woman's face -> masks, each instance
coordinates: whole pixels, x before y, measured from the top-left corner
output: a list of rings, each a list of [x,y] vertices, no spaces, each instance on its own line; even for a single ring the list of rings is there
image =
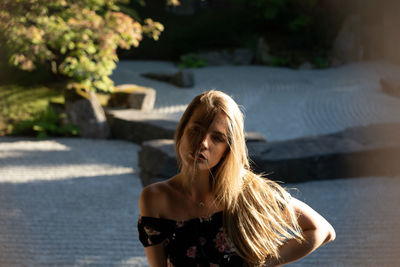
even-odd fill
[[[227,130],[228,128],[226,116],[221,112],[217,112],[210,122],[207,123],[207,114],[204,108],[197,107],[187,124],[184,130],[179,148],[179,153],[182,160],[182,168],[191,168],[195,167],[198,171],[211,169],[218,164],[228,148],[227,139]]]

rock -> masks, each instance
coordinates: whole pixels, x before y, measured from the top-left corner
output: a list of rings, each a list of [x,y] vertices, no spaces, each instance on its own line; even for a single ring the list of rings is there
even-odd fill
[[[392,176],[400,174],[400,166],[397,161],[400,156],[400,124],[379,124],[366,126],[350,128],[337,133],[319,136],[308,137],[285,141],[275,142],[247,142],[250,159],[256,172],[268,174],[269,178],[286,182],[301,182],[315,180],[370,176]],[[176,161],[173,140],[152,140],[143,144],[139,157],[140,167],[142,168],[141,179],[146,185],[157,179],[157,181],[170,178],[177,173]]]
[[[110,125],[113,138],[121,139],[131,141],[140,144],[145,141],[157,139],[173,139],[174,137],[175,131],[178,125],[178,121],[166,119],[163,114],[152,112],[143,112],[131,109],[123,110],[117,110],[107,109],[106,114]],[[266,138],[261,133],[255,132],[246,132],[245,134],[246,142],[267,142]]]
[[[171,77],[170,81],[171,83],[180,87],[187,88],[193,87],[194,85],[194,75],[192,71],[188,70],[181,70],[183,71],[179,71],[178,73]]]
[[[255,63],[260,64],[269,64],[270,62],[272,57],[270,53],[270,49],[266,41],[263,37],[261,37],[258,39],[257,48],[255,59]]]
[[[112,94],[108,101],[107,106],[115,108],[140,109],[138,110],[149,111],[153,109],[156,97],[156,92],[153,88],[139,86],[132,84],[123,84],[125,85],[120,85],[115,88],[115,92]]]
[[[178,169],[174,147],[174,141],[170,139],[168,140],[162,139],[160,140],[154,140],[143,142],[141,149],[139,152],[139,158],[140,176],[143,186],[170,178],[178,173]]]
[[[67,116],[67,123],[78,126],[80,128],[82,137],[89,138],[108,138],[110,134],[110,128],[107,122],[105,114],[103,109],[99,103],[94,92],[79,92],[73,89],[71,90],[66,90],[65,95],[65,109]]]
[[[252,63],[254,56],[253,52],[249,49],[245,49],[241,48],[243,49],[235,49],[233,52],[233,56],[232,65],[249,65]]]
[[[364,50],[362,42],[362,36],[361,19],[360,15],[351,15],[345,19],[341,29],[338,34],[333,44],[333,47],[331,55],[332,61],[332,65],[336,66],[350,62],[355,61],[360,61],[363,57]]]
[[[297,68],[300,70],[309,70],[314,69],[314,65],[313,64],[309,62],[306,62],[302,64]]]
[[[385,93],[391,96],[395,97],[400,98],[400,78],[396,77],[386,77],[381,79],[380,80],[381,90]]]
[[[167,119],[162,114],[151,112],[138,111],[133,109],[121,110],[116,110],[106,109],[107,118],[111,126],[112,138],[127,140],[140,144],[145,141],[156,139],[173,139],[178,122]]]
[[[288,141],[265,143],[248,143],[248,149],[250,157],[254,163],[254,168],[257,172],[270,173],[269,177],[276,180],[282,180],[286,182],[301,182],[311,180],[330,179],[352,177],[398,175],[400,174],[400,166],[397,161],[400,156],[400,124],[380,124],[350,128],[338,133],[320,136],[302,138]]]
[[[206,61],[209,66],[232,65],[247,65],[251,64],[254,56],[252,51],[250,49],[239,48],[235,49],[227,49],[215,51],[204,52],[196,53],[197,57]]]
[[[194,73],[190,70],[183,70],[176,73],[148,73],[142,74],[142,76],[148,78],[157,80],[167,82],[180,87],[185,88],[193,87],[194,85]]]
[[[174,140],[170,139],[161,139],[157,140],[143,141],[141,149],[139,152],[139,167],[141,168],[140,177],[143,185],[145,186],[152,183],[165,180],[173,176],[178,173],[176,154],[174,148]],[[247,132],[246,135],[246,141],[254,143],[257,142],[264,142],[266,141],[265,137],[261,134],[256,132]]]
[[[250,142],[267,142],[267,141],[266,137],[262,134],[254,131],[249,131],[245,132],[245,138],[247,143]]]

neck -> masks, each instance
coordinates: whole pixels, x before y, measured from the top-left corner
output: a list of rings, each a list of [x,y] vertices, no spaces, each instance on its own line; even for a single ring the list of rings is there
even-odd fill
[[[182,187],[183,191],[187,192],[190,197],[195,201],[204,201],[207,196],[211,193],[210,177],[210,173],[208,170],[202,171],[196,171],[196,172],[185,170],[184,169],[178,174],[180,183]]]

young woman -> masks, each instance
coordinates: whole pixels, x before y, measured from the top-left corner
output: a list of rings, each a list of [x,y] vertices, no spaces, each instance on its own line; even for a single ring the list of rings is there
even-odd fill
[[[250,169],[244,134],[244,126],[243,115],[234,100],[223,92],[211,90],[195,97],[182,116],[175,135],[175,146],[180,172],[168,180],[150,185],[144,188],[139,200],[140,218],[138,223],[139,237],[144,246],[150,266],[279,266],[300,259],[324,244],[335,239],[335,231],[327,221],[311,208],[302,202],[293,198],[278,184],[254,173]]]

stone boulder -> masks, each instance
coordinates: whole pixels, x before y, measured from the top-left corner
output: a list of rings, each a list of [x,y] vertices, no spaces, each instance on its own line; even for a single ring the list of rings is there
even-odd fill
[[[162,139],[158,140],[143,141],[141,149],[139,152],[139,166],[141,169],[140,176],[143,186],[150,184],[154,182],[161,181],[169,178],[177,174],[178,170],[176,156],[174,148],[174,141],[171,139]],[[264,142],[266,141],[265,137],[261,134],[256,132],[249,132],[245,134],[247,142],[256,143]]]
[[[361,15],[351,15],[345,19],[341,28],[334,42],[332,51],[331,56],[332,66],[338,66],[350,62],[362,60],[364,52],[364,49],[362,41],[362,30]]]
[[[184,88],[190,88],[194,86],[194,73],[190,70],[182,70],[176,73],[167,73],[163,72],[157,73],[148,73],[142,74],[142,76],[148,78],[156,80],[161,81],[167,82],[179,87]]]
[[[266,137],[262,134],[258,132],[252,131],[246,131],[245,133],[245,137],[246,143],[253,142],[267,142],[267,141]]]
[[[172,76],[171,75],[170,82],[173,84],[183,88],[190,88],[194,86],[194,75],[192,71],[188,70],[183,70],[181,71],[180,71],[176,74]]]
[[[177,174],[178,173],[178,169],[174,147],[174,141],[171,139],[162,139],[158,140],[154,140],[143,142],[141,148],[139,152],[139,158],[140,176],[143,186],[159,181],[167,179]]]
[[[398,77],[385,77],[380,80],[381,90],[385,93],[391,96],[395,97],[400,98],[400,78]]]
[[[305,62],[301,64],[298,68],[300,70],[308,70],[315,69],[314,65],[310,62]]]
[[[135,110],[134,109],[118,110],[107,109],[106,112],[109,123],[111,127],[112,137],[114,138],[126,140],[140,144],[145,141],[156,139],[173,139],[178,123],[177,121],[170,120],[164,117],[163,114],[151,112],[147,112]]]
[[[254,163],[253,167],[258,172],[269,173],[272,179],[281,180],[288,182],[300,182],[312,180],[354,177],[371,176],[400,175],[400,166],[397,161],[400,156],[400,124],[378,124],[366,126],[350,128],[337,133],[319,136],[301,138],[293,140],[267,143],[249,143],[248,146],[249,155]]]
[[[319,136],[306,137],[292,140],[275,142],[246,142],[253,168],[256,172],[265,174],[272,179],[287,182],[301,182],[314,180],[372,176],[389,176],[400,175],[400,165],[397,161],[400,157],[400,124],[378,124],[351,128],[337,133]],[[144,169],[141,178],[144,185],[169,178],[177,173],[177,166],[173,140],[153,140],[143,143],[139,157],[140,167]]]
[[[99,103],[96,96],[94,92],[89,91],[89,92],[78,91],[73,89],[65,91],[65,111],[67,115],[66,123],[78,126],[81,131],[81,136],[85,138],[98,138],[102,139],[110,137],[110,128],[107,122],[105,114],[103,109]]]
[[[255,63],[258,64],[263,64],[265,65],[269,64],[272,58],[272,56],[270,52],[270,49],[265,39],[266,38],[261,37],[258,39],[257,46],[255,59]]]
[[[131,141],[140,144],[146,141],[157,139],[173,139],[177,127],[179,122],[177,121],[166,118],[163,114],[154,112],[144,112],[131,109],[121,110],[107,109],[106,112],[109,123],[111,127],[112,137],[117,139],[121,139]],[[266,138],[261,133],[249,131],[245,133],[246,142],[267,142]]]
[[[126,84],[122,85],[116,86],[115,90],[110,97],[107,104],[108,107],[116,108],[135,109],[146,111],[149,111],[153,109],[156,97],[156,92],[153,88],[139,86],[132,84]]]

